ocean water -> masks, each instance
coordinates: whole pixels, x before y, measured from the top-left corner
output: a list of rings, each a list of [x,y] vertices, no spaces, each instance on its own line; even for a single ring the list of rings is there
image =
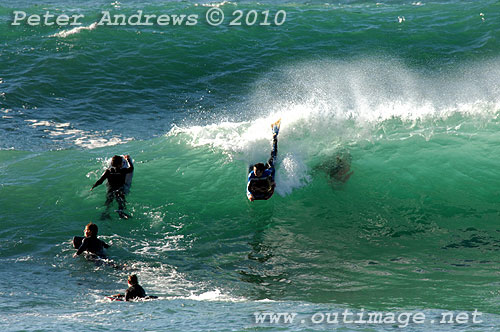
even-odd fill
[[[184,331],[495,331],[500,327],[499,259],[500,143],[500,4],[496,1],[234,1],[214,2],[186,1],[5,1],[0,1],[0,319],[1,331]],[[132,155],[136,168],[127,206],[132,218],[124,221],[114,214],[103,220],[105,187],[89,190],[115,153]],[[249,203],[245,194],[247,165],[267,159],[271,148],[270,123],[282,118],[275,195],[268,201]],[[102,11],[131,16],[140,10],[145,14],[199,14],[199,23],[191,26],[97,26]],[[111,244],[105,262],[73,257],[72,240],[90,220],[98,224],[100,238]],[[328,323],[321,316],[346,310],[355,313],[424,313],[426,322]],[[81,27],[12,25],[14,12],[84,14]],[[135,273],[148,294],[157,295],[159,300],[132,303],[110,302],[104,296],[125,291],[127,275]],[[284,24],[229,26],[237,11],[275,14],[281,10],[287,12]],[[343,184],[330,176],[338,155],[350,161],[353,175]],[[256,313],[297,313],[294,322],[257,322]],[[443,312],[472,314],[477,309],[481,319],[440,323]],[[217,27],[205,23],[205,13],[213,7],[222,10],[227,19]]]

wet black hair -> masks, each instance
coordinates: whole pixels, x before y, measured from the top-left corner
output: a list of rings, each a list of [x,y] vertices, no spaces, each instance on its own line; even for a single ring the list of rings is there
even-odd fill
[[[91,222],[87,224],[86,227],[91,232],[93,236],[97,236],[98,232],[98,226],[95,224]]]
[[[133,274],[128,277],[128,282],[132,285],[137,285],[138,283],[138,279],[137,275]]]
[[[262,163],[258,163],[253,166],[259,171],[262,172],[264,172],[266,168],[264,164]]]
[[[111,164],[112,167],[121,167],[123,163],[123,158],[120,156],[116,155],[112,157]]]

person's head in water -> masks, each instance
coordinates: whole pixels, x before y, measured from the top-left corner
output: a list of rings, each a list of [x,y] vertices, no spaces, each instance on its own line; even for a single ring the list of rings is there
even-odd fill
[[[138,284],[138,279],[137,275],[133,274],[131,275],[129,275],[128,280],[128,285],[129,283],[132,287],[133,286]]]
[[[111,166],[117,168],[121,168],[123,163],[123,160],[121,156],[115,155],[114,157],[113,155],[111,162]]]
[[[266,168],[264,164],[262,163],[257,163],[256,165],[255,163],[253,170],[256,177],[261,177]]]
[[[95,224],[91,222],[87,224],[84,231],[85,237],[88,237],[97,236],[98,230],[98,226]]]

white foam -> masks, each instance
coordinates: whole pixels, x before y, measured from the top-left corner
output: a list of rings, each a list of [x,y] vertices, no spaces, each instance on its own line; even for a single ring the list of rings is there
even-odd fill
[[[236,297],[226,293],[222,290],[217,288],[212,288],[203,282],[196,282],[191,280],[187,276],[180,272],[173,266],[161,263],[156,263],[151,267],[148,263],[140,262],[136,262],[129,267],[134,270],[140,270],[137,274],[141,284],[146,289],[148,294],[153,295],[160,295],[164,299],[173,300],[177,299],[198,301],[221,302],[242,302],[248,300],[243,297]],[[120,289],[116,289],[116,292],[120,292]]]
[[[205,126],[195,126],[187,128],[174,127],[166,136],[174,136],[180,134],[187,134],[190,142],[193,147],[206,146],[206,145],[220,149],[231,158],[242,160],[249,165],[260,161],[265,162],[270,157],[272,134],[270,124],[274,122],[284,114],[274,114],[256,120],[252,122],[226,122]],[[296,151],[287,153],[285,157],[278,155],[279,165],[276,177],[277,187],[276,193],[283,196],[292,192],[294,188],[302,187],[310,180],[304,160],[301,155],[301,150],[297,149]],[[280,127],[285,128],[280,133],[281,138],[289,131],[293,131],[304,119],[305,113],[298,109],[297,112],[292,114],[288,112]]]
[[[280,158],[280,168],[278,168],[278,173],[276,177],[276,180],[278,184],[276,188],[276,192],[281,195],[284,196],[291,193],[294,188],[298,188],[303,186],[311,181],[311,177],[308,173],[308,167],[304,163],[302,158],[298,158],[298,154],[288,153],[282,158]]]
[[[243,161],[248,164],[268,160],[271,147],[271,137],[270,123],[282,118],[281,130],[279,135],[277,193],[287,195],[295,188],[305,185],[309,181],[307,163],[314,156],[332,154],[336,149],[361,142],[382,139],[393,139],[402,140],[418,135],[428,140],[437,132],[447,132],[461,130],[461,123],[442,123],[457,114],[472,121],[488,121],[495,118],[500,108],[500,60],[459,69],[435,76],[425,76],[409,69],[399,61],[382,58],[359,61],[326,61],[306,62],[277,70],[276,79],[267,76],[257,83],[253,98],[252,109],[248,111],[247,120],[231,122],[225,121],[204,126],[174,127],[166,136],[183,136],[193,147],[208,146],[219,149],[230,157]]]
[[[123,144],[133,139],[131,138],[123,138],[115,136],[107,137],[102,137],[103,133],[81,130],[72,127],[71,123],[60,123],[53,121],[41,121],[32,119],[28,119],[24,122],[29,122],[33,128],[46,127],[43,131],[53,138],[58,138],[71,141],[76,145],[84,148],[91,149],[122,144]],[[104,133],[104,135],[110,136],[110,131]]]
[[[222,2],[206,3],[201,4],[201,6],[206,7],[213,7],[218,8],[223,6],[227,4],[232,4],[236,5],[236,3],[235,2],[227,1],[220,1]],[[195,6],[199,6],[199,4],[195,4]]]
[[[49,36],[50,37],[54,37],[65,38],[68,36],[79,33],[82,31],[89,31],[93,30],[97,27],[98,23],[99,22],[94,22],[88,26],[78,27],[68,30],[64,30]]]
[[[176,297],[180,299],[185,299],[197,301],[223,302],[243,302],[248,300],[242,297],[235,297],[225,294],[218,289],[213,289],[215,290],[205,292],[198,294],[193,293],[186,297]]]
[[[263,303],[274,303],[279,301],[269,299],[265,298],[267,299],[258,300],[254,302]]]
[[[16,264],[18,262],[23,262],[32,261],[33,259],[33,257],[29,255],[21,257],[20,257],[16,259],[15,260]]]
[[[153,257],[164,256],[167,252],[172,251],[176,252],[186,250],[184,238],[184,235],[164,235],[163,239],[154,241],[150,240],[136,241],[138,245],[138,249],[134,251],[134,253],[143,256],[148,256]]]

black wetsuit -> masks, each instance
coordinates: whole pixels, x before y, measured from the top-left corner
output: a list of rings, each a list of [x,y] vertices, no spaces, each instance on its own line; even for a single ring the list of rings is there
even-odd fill
[[[89,252],[98,256],[103,256],[104,254],[103,248],[109,248],[109,245],[102,241],[97,238],[97,236],[92,236],[90,237],[84,237],[81,244],[78,249],[77,253],[75,254],[79,255],[84,251],[85,251]],[[75,243],[75,238],[74,241]]]
[[[124,187],[126,179],[126,175],[134,171],[133,163],[129,162],[130,167],[126,168],[120,168],[112,167],[107,169],[103,174],[99,180],[95,183],[94,187],[101,185],[107,179],[107,186],[106,205],[110,205],[116,197],[120,210],[124,210],[125,206],[125,198]]]
[[[271,156],[267,163],[266,168],[261,176],[257,178],[253,170],[253,166],[250,166],[249,171],[247,186],[247,198],[251,195],[253,196],[255,200],[266,200],[270,198],[273,194],[276,186],[275,181],[275,164],[277,156],[278,150],[278,145],[277,135],[273,135],[273,147],[271,152]]]
[[[143,288],[138,284],[131,286],[126,290],[125,296],[125,300],[128,301],[137,298],[142,298],[146,297],[146,294]]]
[[[122,189],[125,184],[126,175],[133,172],[135,170],[131,162],[130,167],[126,168],[118,168],[112,167],[107,169],[103,174],[99,180],[95,183],[94,187],[103,184],[104,180],[108,180],[107,184],[108,186],[108,191],[111,190],[113,191]]]

